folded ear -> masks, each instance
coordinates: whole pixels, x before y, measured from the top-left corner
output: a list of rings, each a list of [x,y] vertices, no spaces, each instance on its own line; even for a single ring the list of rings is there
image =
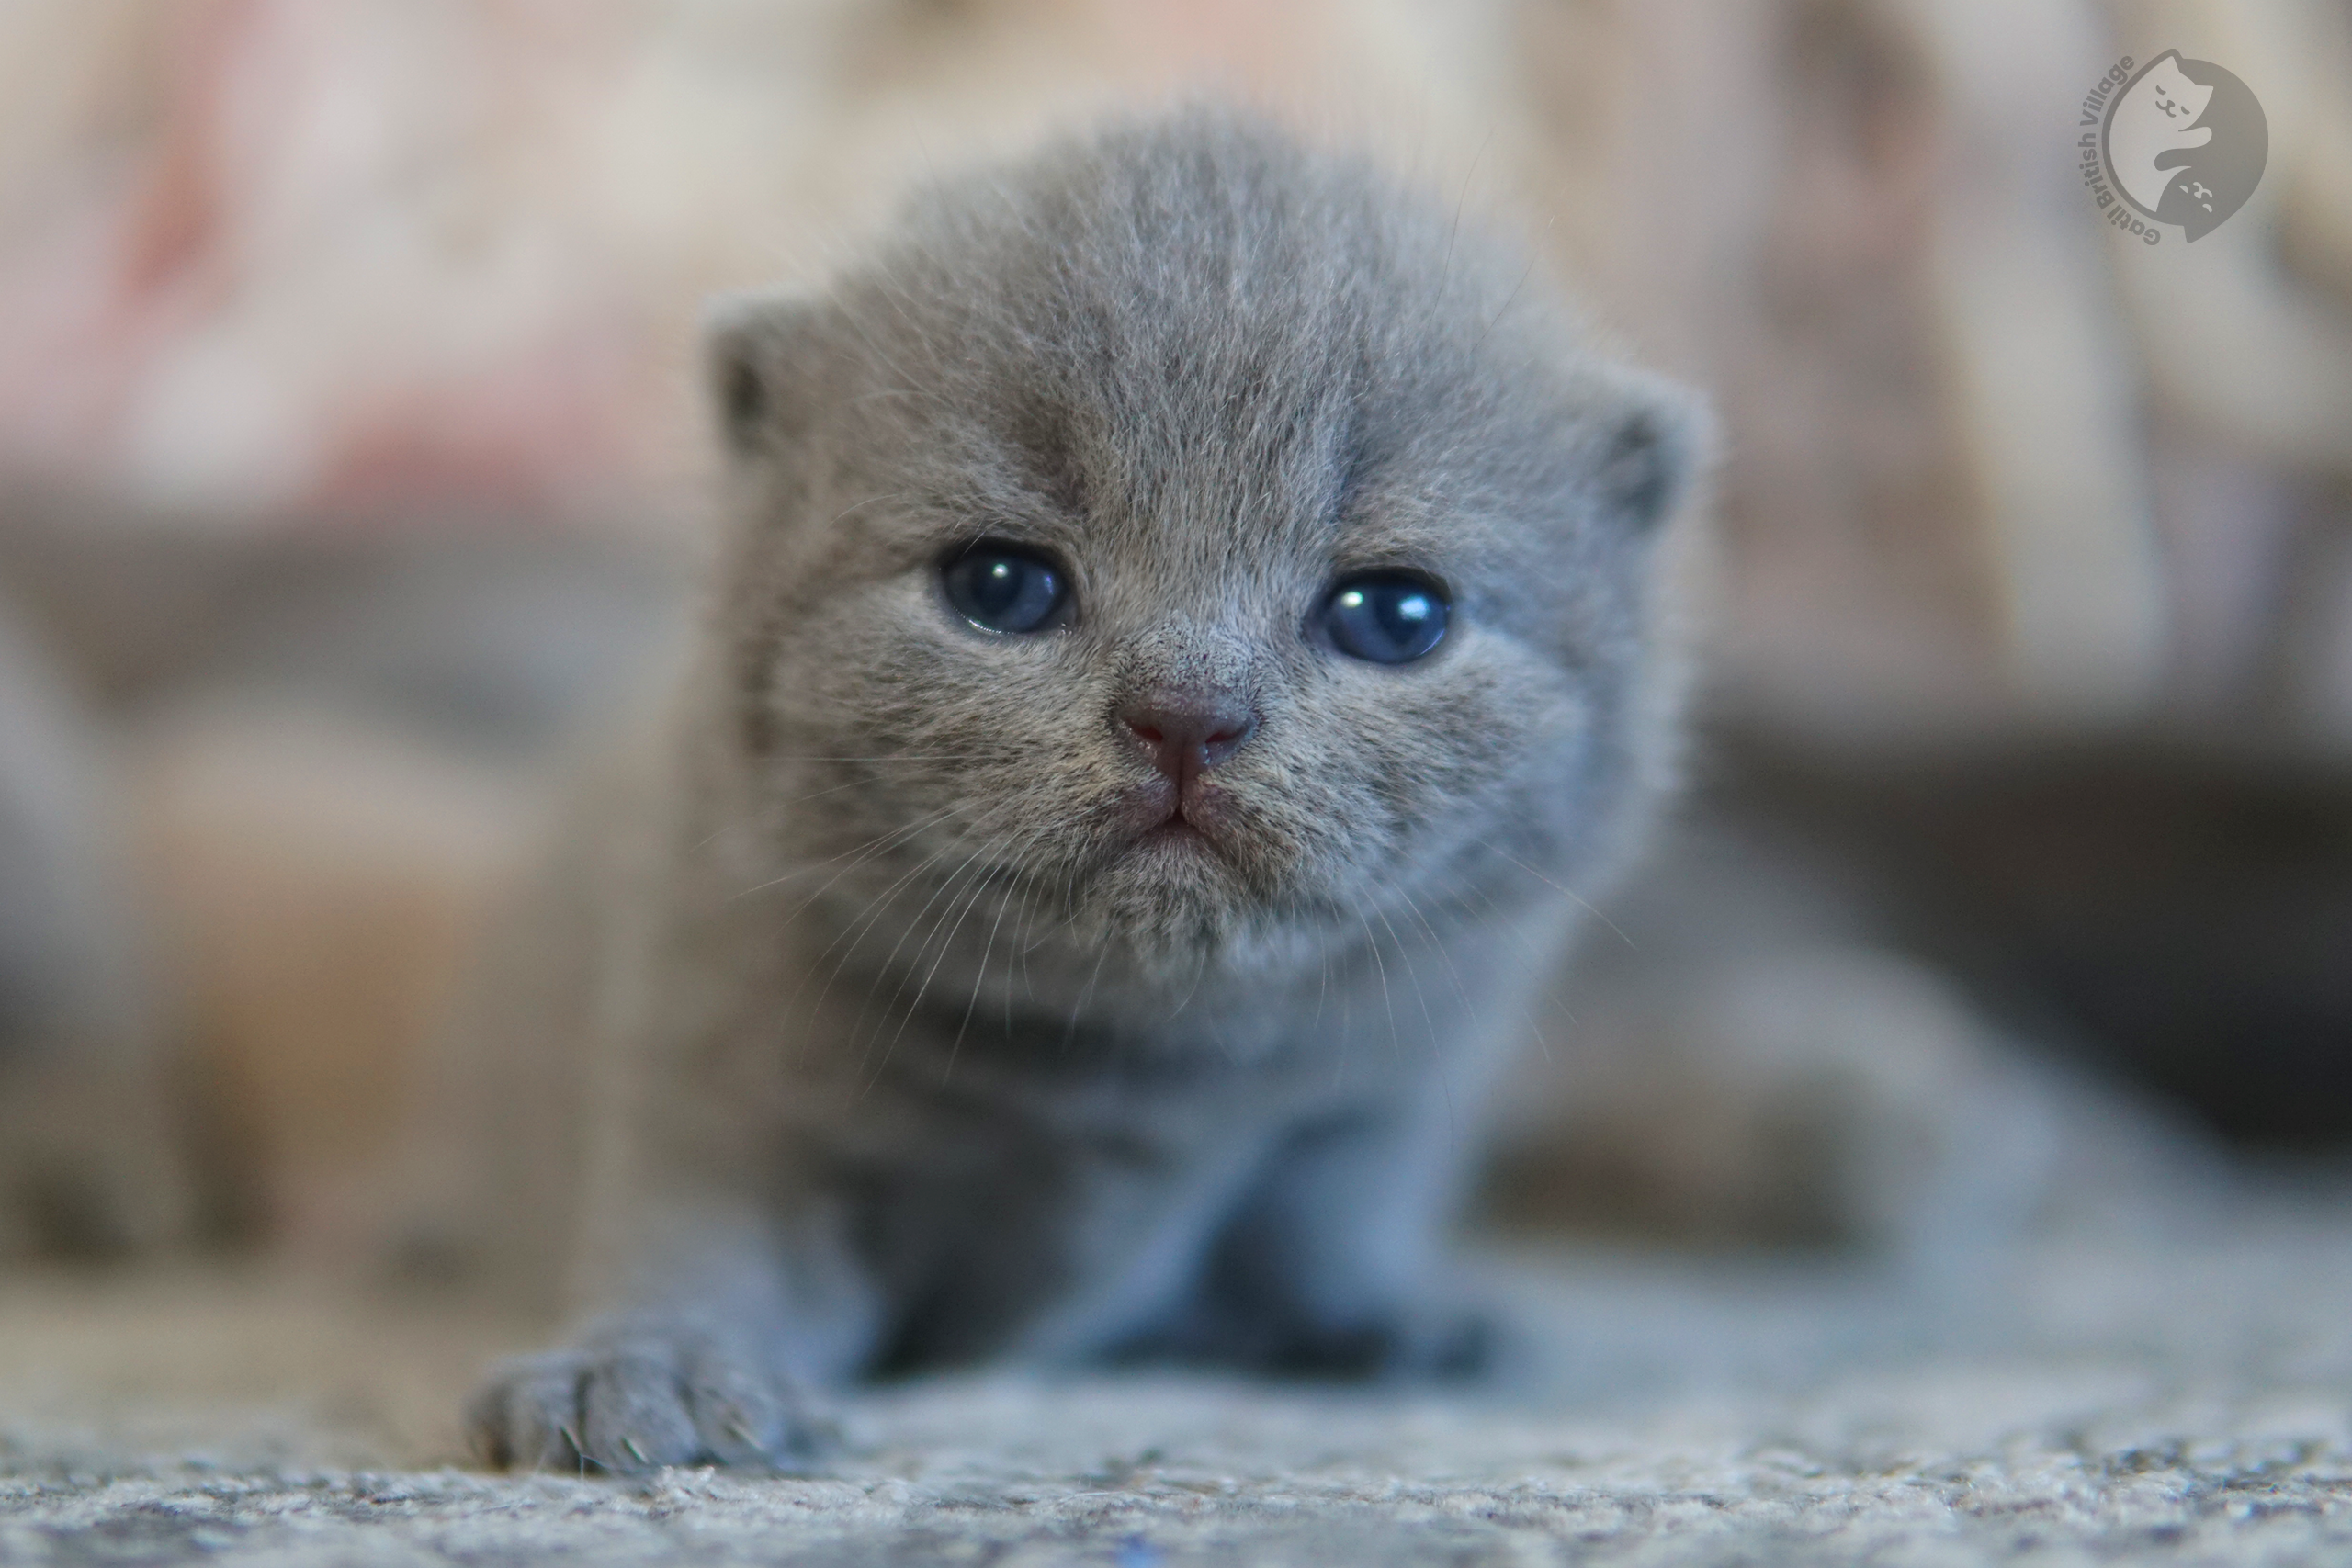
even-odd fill
[[[1667,380],[1644,374],[1620,371],[1602,431],[1594,446],[1594,484],[1603,510],[1637,532],[1651,530],[1680,511],[1713,455],[1713,423],[1700,398]]]
[[[722,296],[705,308],[704,327],[706,374],[729,451],[747,456],[763,454],[806,430],[817,408],[820,305],[797,296],[763,291]]]

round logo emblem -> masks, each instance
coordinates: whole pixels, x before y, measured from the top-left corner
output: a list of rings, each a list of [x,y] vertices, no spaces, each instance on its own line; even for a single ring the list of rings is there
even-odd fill
[[[2140,68],[2109,99],[2100,133],[2101,160],[2114,193],[2145,218],[2183,229],[2186,242],[2197,241],[2235,213],[2254,192],[2267,165],[2267,119],[2251,90],[2233,73],[2210,62],[2186,59],[2170,50]]]

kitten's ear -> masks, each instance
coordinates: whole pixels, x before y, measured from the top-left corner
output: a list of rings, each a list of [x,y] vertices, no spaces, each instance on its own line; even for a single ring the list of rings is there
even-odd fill
[[[746,456],[763,454],[807,429],[816,410],[818,336],[821,308],[808,299],[774,292],[748,292],[721,297],[706,307],[704,316],[706,374],[726,443],[730,452]]]
[[[1713,447],[1713,421],[1699,397],[1666,380],[1645,374],[1620,371],[1602,433],[1595,445],[1594,484],[1604,511],[1638,533],[1651,531],[1680,511],[1710,461]]]

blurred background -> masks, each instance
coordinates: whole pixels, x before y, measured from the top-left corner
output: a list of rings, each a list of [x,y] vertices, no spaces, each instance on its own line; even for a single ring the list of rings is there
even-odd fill
[[[333,1254],[358,1230],[429,1054],[435,1021],[573,765],[666,669],[691,616],[710,460],[693,344],[713,291],[824,277],[912,182],[1023,148],[1051,130],[1204,85],[1262,105],[1317,137],[1371,143],[1410,177],[1534,244],[1623,351],[1711,390],[1728,438],[1698,620],[1710,649],[1690,806],[1568,995],[1581,999],[1508,1128],[1493,1202],[1519,1217],[1714,1236],[1890,1241],[2060,1179],[2052,1104],[2123,1105],[2249,1158],[2342,1149],[2352,1127],[2352,5],[2335,0],[11,0],[0,9],[0,1253],[101,1253],[206,1237]],[[2227,66],[2254,88],[2270,125],[2267,171],[2245,209],[2195,245],[2117,235],[2076,177],[2079,105],[2118,58],[2173,50]]]

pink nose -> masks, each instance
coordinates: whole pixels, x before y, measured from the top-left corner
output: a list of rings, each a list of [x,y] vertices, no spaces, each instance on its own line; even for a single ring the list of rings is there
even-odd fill
[[[1241,694],[1219,689],[1162,689],[1149,692],[1125,705],[1117,715],[1120,725],[1159,771],[1181,787],[1191,779],[1221,764],[1249,741],[1261,723],[1253,705]]]

